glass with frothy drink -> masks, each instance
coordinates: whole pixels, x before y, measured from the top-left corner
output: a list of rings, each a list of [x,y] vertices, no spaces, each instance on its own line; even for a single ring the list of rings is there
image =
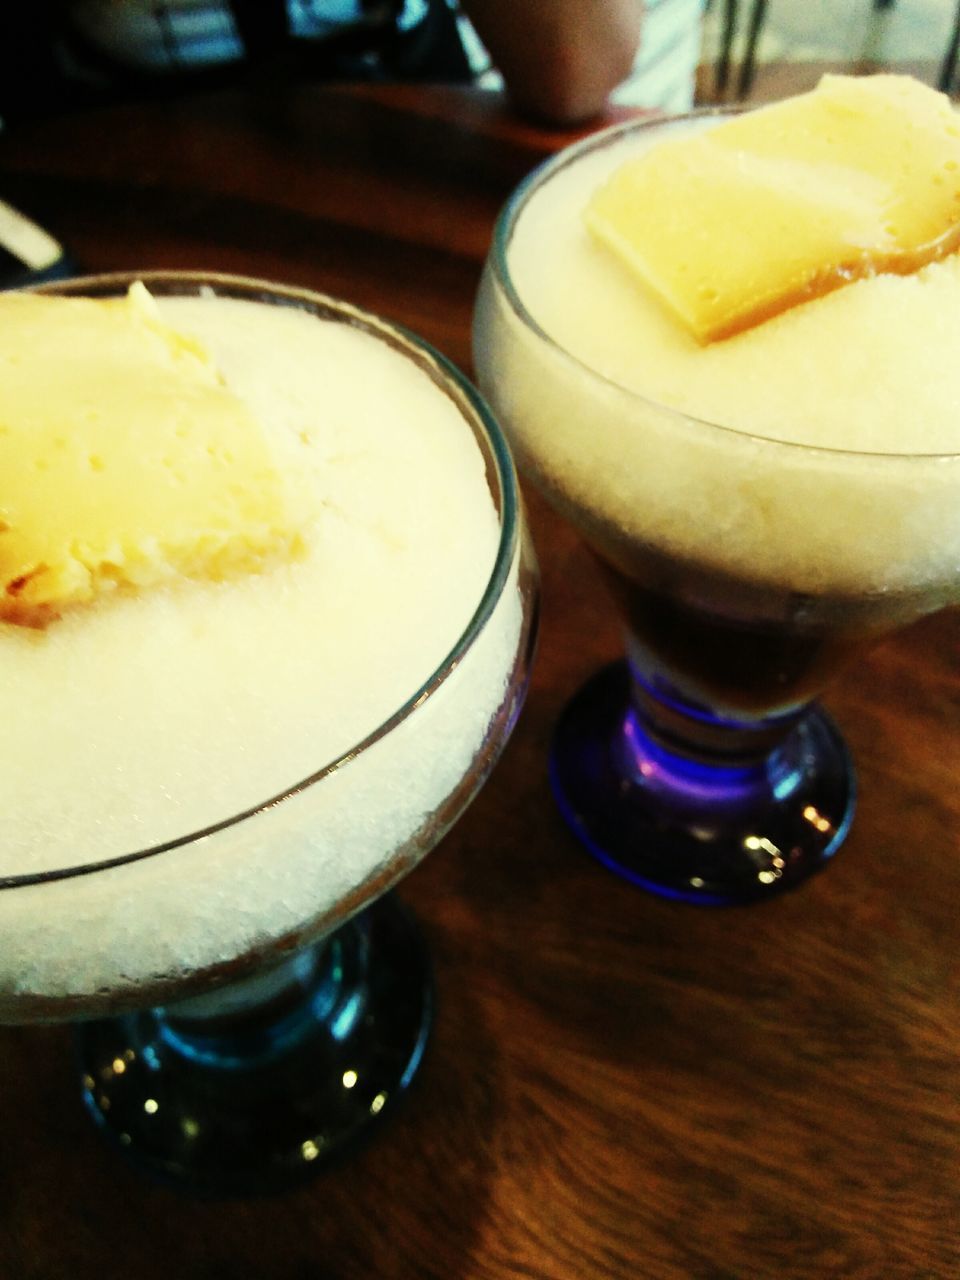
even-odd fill
[[[761,899],[797,884],[828,861],[847,834],[854,804],[854,777],[841,735],[813,699],[837,670],[882,634],[960,598],[960,433],[954,409],[960,389],[956,358],[960,263],[955,252],[911,273],[868,272],[854,283],[813,286],[806,300],[720,341],[700,342],[585,226],[583,208],[625,160],[664,142],[717,127],[723,116],[702,115],[680,120],[632,123],[602,132],[561,153],[522,184],[500,217],[476,307],[475,348],[478,381],[507,429],[519,466],[584,537],[626,623],[626,659],[595,676],[568,705],[556,731],[551,762],[553,787],[564,817],[591,852],[630,880],[664,895],[710,904]]]
[[[85,1103],[99,1125],[135,1162],[179,1186],[234,1193],[286,1185],[320,1167],[388,1116],[416,1074],[432,1019],[430,964],[414,923],[388,892],[447,832],[488,776],[519,713],[529,671],[536,579],[508,449],[489,412],[465,379],[420,340],[344,302],[297,288],[216,274],[166,272],[79,279],[56,287],[67,298],[9,294],[2,300],[0,626],[6,734],[0,792],[5,834],[0,862],[0,1022],[78,1020]]]

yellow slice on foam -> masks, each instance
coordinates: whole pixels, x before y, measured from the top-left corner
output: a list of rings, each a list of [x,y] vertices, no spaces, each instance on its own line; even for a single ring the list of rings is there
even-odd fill
[[[814,91],[738,117],[704,131],[670,139],[622,165],[594,194],[584,214],[590,230],[657,294],[701,342],[724,338],[860,277],[879,272],[909,273],[960,246],[960,121],[946,97],[906,76],[825,77]]]
[[[214,579],[263,568],[268,560],[300,551],[300,536],[284,478],[260,425],[227,387],[201,347],[163,324],[147,291],[138,284],[124,298],[100,300],[0,293],[0,620],[39,627],[69,608],[122,586],[142,588],[179,576]]]

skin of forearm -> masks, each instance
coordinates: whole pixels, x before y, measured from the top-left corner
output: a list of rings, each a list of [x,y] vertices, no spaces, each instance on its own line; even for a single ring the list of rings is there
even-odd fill
[[[610,92],[629,75],[639,43],[643,8],[642,0],[463,0],[462,6],[501,73],[517,109],[548,124],[571,124],[587,119],[603,110]]]

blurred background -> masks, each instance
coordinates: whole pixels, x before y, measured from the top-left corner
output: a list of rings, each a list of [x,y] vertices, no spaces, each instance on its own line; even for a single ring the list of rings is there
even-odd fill
[[[92,102],[220,84],[269,66],[283,68],[284,78],[472,82],[498,89],[503,81],[464,13],[484,11],[477,0],[37,0],[30,6],[0,3],[0,120],[72,109]],[[725,101],[768,101],[812,87],[826,70],[866,73],[881,70],[905,71],[937,87],[955,89],[960,0],[643,0],[642,40],[630,76],[613,92],[613,104],[677,112]],[[552,0],[526,0],[528,14],[547,16]],[[590,9],[585,5],[577,34],[590,44]]]
[[[810,0],[710,0],[703,18],[702,43],[696,83],[696,98],[703,104],[741,97],[760,102],[811,88],[825,70],[866,73],[884,70],[910,73],[934,86],[948,87],[940,81],[949,78],[949,88],[956,90],[955,80],[957,0]],[[755,45],[751,51],[751,25],[757,25]],[[727,58],[727,80],[723,83],[725,50]]]

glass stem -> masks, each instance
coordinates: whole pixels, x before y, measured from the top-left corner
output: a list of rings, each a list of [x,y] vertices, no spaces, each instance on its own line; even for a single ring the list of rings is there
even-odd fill
[[[652,687],[631,663],[630,699],[618,749],[619,764],[625,777],[672,811],[715,813],[752,807],[773,795],[778,801],[788,796],[799,781],[799,764],[792,741],[793,731],[805,715],[805,706],[775,718],[741,721],[725,718],[685,701],[682,696],[664,686]]]
[[[317,1018],[323,1018],[335,1004],[343,973],[336,961],[337,941],[326,940],[291,955],[279,965],[199,997],[173,1003],[153,1011],[159,1037],[168,1048],[195,1063],[225,1069],[248,1069],[267,1064],[288,1052],[313,1031]]]

